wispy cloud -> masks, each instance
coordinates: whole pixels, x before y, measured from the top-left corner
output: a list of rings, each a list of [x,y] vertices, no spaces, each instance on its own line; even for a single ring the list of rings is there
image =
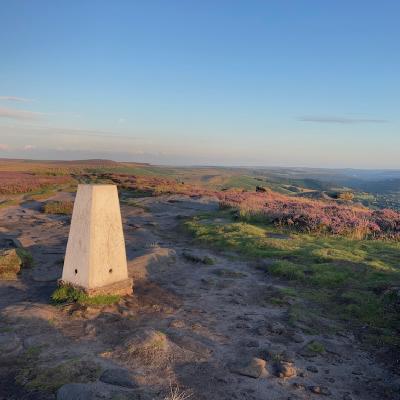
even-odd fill
[[[0,151],[8,151],[10,148],[7,144],[0,143]]]
[[[341,124],[347,124],[368,123],[385,123],[388,121],[383,119],[360,118],[343,117],[337,116],[302,116],[297,118],[299,121],[306,122],[320,123]]]
[[[36,146],[31,144],[28,144],[24,146],[23,149],[25,151],[30,151],[36,149]]]
[[[22,133],[32,136],[46,136],[50,135],[52,136],[57,135],[71,137],[91,137],[109,139],[123,139],[129,141],[134,141],[143,140],[144,136],[132,136],[131,134],[123,135],[115,132],[95,130],[85,129],[64,128],[46,125],[24,124],[23,126],[17,127],[10,125],[6,125],[0,126],[0,132],[4,130],[5,135],[8,131],[11,136],[18,135]],[[42,115],[49,115],[47,114],[39,114]]]
[[[22,103],[28,103],[33,101],[33,99],[23,98],[25,97],[11,96],[0,96],[0,101],[10,101]]]
[[[42,119],[43,115],[43,113],[35,112],[24,110],[9,108],[0,107],[0,118],[6,118],[18,120],[38,120]]]

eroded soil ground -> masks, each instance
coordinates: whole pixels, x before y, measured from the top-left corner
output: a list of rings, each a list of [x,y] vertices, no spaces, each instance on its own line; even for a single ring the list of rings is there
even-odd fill
[[[399,399],[396,387],[399,379],[362,349],[349,331],[332,334],[318,332],[318,325],[329,325],[329,321],[313,321],[315,330],[306,329],[301,319],[293,321],[289,314],[292,300],[277,301],[285,285],[231,254],[213,252],[196,244],[179,229],[182,218],[218,208],[212,199],[193,199],[175,196],[136,199],[136,206],[122,205],[129,272],[134,279],[134,295],[123,299],[118,304],[107,306],[50,305],[50,296],[61,273],[69,226],[69,217],[42,214],[40,202],[32,202],[0,210],[0,238],[16,238],[33,254],[35,267],[23,271],[18,281],[0,281],[0,399],[165,399],[171,388],[178,386],[194,399],[234,399],[269,400],[330,398],[348,400]],[[212,266],[195,260],[210,256],[214,261]],[[72,199],[72,194],[60,193],[54,199]],[[75,382],[57,393],[58,387]]]

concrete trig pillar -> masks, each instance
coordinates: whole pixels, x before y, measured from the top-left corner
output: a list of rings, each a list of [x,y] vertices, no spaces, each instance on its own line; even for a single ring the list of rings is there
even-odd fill
[[[79,185],[74,205],[62,276],[61,283],[70,284],[85,291],[88,295],[109,294],[125,295],[132,293],[132,280],[128,276],[125,246],[117,188],[115,185],[86,185]]]

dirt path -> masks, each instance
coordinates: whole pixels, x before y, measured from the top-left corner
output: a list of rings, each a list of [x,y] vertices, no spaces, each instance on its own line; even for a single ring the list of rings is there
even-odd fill
[[[191,199],[176,196],[136,199],[137,206],[122,206],[129,271],[135,282],[134,296],[124,299],[117,305],[98,307],[69,306],[55,307],[48,303],[61,272],[69,225],[68,217],[44,215],[40,210],[41,203],[33,202],[0,211],[0,238],[11,237],[18,239],[33,255],[36,267],[22,272],[20,280],[0,283],[0,399],[55,399],[55,387],[71,382],[94,382],[69,386],[59,392],[58,399],[164,399],[171,385],[191,390],[193,399],[252,399],[256,400],[311,399],[319,398],[372,400],[400,398],[395,392],[396,378],[360,349],[350,333],[332,334],[313,334],[302,328],[302,320],[293,322],[288,315],[291,300],[280,302],[282,285],[251,265],[228,254],[218,254],[196,245],[178,229],[182,217],[216,209],[217,205],[211,199]],[[207,255],[214,263],[202,262]],[[72,397],[77,390],[83,397]],[[62,194],[64,200],[72,194]]]

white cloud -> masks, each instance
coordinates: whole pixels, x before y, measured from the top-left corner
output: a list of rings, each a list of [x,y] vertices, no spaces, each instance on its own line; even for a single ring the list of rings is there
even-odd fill
[[[0,118],[6,118],[18,120],[39,120],[43,117],[42,113],[16,109],[0,107]]]
[[[28,144],[24,146],[23,149],[25,151],[30,151],[36,149],[36,146],[31,144]]]
[[[117,124],[122,124],[126,122],[126,119],[122,117],[120,117],[117,122],[119,123]]]
[[[30,99],[16,96],[0,96],[0,101],[12,101],[16,102],[25,103],[31,102],[34,100]]]

